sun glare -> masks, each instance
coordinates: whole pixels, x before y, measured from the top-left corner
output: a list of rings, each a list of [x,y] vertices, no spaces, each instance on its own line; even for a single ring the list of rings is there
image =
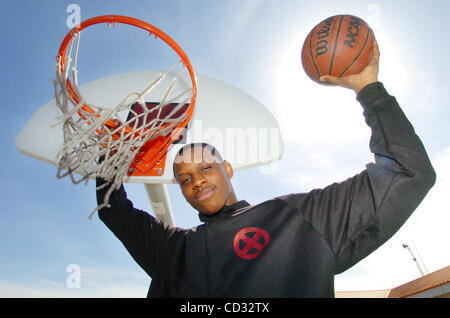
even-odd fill
[[[275,88],[274,92],[276,101],[279,106],[280,125],[284,131],[284,136],[286,140],[307,145],[312,145],[316,143],[335,143],[360,141],[368,136],[367,128],[362,117],[362,108],[358,107],[354,93],[350,90],[334,87],[327,87],[316,83],[309,79],[303,69],[301,62],[301,49],[304,39],[297,36],[294,41],[280,51],[279,63],[276,72]]]

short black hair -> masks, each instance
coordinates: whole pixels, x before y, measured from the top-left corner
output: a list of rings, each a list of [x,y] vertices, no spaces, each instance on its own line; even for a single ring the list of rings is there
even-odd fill
[[[208,150],[219,163],[223,163],[223,158],[219,152],[215,147],[210,144],[203,142],[193,142],[195,143],[190,143],[185,145],[181,148],[180,149],[175,156],[173,163],[173,173],[175,177],[176,180],[178,181],[177,177],[175,173],[175,164],[179,162],[177,159],[181,157],[185,151],[189,151],[195,148],[201,148],[203,151]]]

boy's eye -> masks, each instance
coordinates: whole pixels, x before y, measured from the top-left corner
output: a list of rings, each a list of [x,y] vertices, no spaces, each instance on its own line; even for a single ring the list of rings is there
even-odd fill
[[[203,170],[207,170],[211,168],[211,165],[206,165],[208,166],[203,166],[202,168]]]
[[[190,177],[187,177],[183,180],[182,180],[181,184],[185,184],[186,182],[190,180]]]

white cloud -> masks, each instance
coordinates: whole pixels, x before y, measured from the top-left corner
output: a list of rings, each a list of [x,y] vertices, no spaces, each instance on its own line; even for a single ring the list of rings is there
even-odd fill
[[[290,186],[297,191],[309,191],[315,188],[322,188],[334,182],[340,182],[359,173],[365,168],[365,164],[374,161],[372,154],[369,152],[368,142],[362,142],[352,146],[347,145],[343,142],[324,146],[322,144],[312,145],[303,145],[291,141],[286,143],[285,156],[280,166],[281,173],[278,176],[279,181]]]

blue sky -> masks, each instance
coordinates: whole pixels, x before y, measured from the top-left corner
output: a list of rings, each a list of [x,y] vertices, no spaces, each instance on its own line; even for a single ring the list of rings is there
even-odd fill
[[[350,91],[337,88],[324,88],[307,79],[301,67],[300,56],[301,45],[309,30],[319,21],[334,14],[349,13],[365,18],[373,28],[381,50],[380,79],[390,93],[396,97],[424,143],[438,175],[437,183],[420,207],[394,237],[370,256],[336,278],[336,290],[363,290],[392,288],[418,277],[419,273],[409,254],[401,245],[406,243],[417,248],[429,272],[439,269],[450,264],[448,249],[450,212],[446,201],[450,186],[450,113],[448,106],[450,64],[448,60],[449,45],[443,31],[450,8],[449,1],[433,1],[433,5],[420,1],[314,1],[289,0],[164,1],[0,1],[2,49],[0,53],[1,72],[0,99],[2,156],[0,160],[2,210],[0,226],[0,297],[145,297],[150,280],[127,253],[121,244],[98,219],[88,220],[87,216],[96,203],[94,184],[73,186],[69,179],[56,179],[56,167],[23,155],[14,146],[14,139],[35,111],[53,97],[52,82],[56,55],[60,42],[67,32],[68,6],[73,3],[79,6],[82,20],[102,14],[129,15],[146,21],[162,29],[179,43],[188,55],[196,72],[217,78],[241,88],[264,104],[279,121],[285,144],[284,158],[267,173],[258,168],[235,174],[233,182],[238,198],[257,203],[281,194],[306,191],[345,179],[361,171],[373,159],[368,149],[370,133],[364,122],[361,108]],[[99,77],[138,69],[148,61],[141,55],[131,61],[127,59],[127,48],[120,47],[120,40],[108,59],[92,53],[91,64],[85,65],[82,82]],[[185,203],[176,185],[168,185],[177,226],[190,227],[200,224],[196,212]],[[138,208],[149,211],[149,201],[143,185],[126,184],[129,196]],[[81,288],[69,288],[67,267],[76,264],[81,271]],[[89,53],[89,45],[82,47]]]

